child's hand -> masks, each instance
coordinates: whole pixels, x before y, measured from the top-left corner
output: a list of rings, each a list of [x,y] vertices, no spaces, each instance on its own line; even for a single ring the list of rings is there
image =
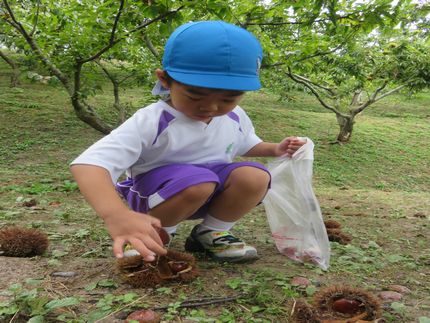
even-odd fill
[[[141,254],[145,261],[151,262],[151,261],[155,260],[155,254],[163,255],[167,252],[163,247],[162,241],[156,229],[161,227],[161,224],[159,220],[149,215],[128,210],[126,213],[122,212],[122,213],[109,216],[104,219],[109,232],[114,241],[113,244],[113,251],[116,257],[119,258],[123,257],[123,251],[124,245],[128,242]]]
[[[306,143],[306,140],[299,139],[298,137],[288,137],[284,139],[277,145],[277,146],[275,150],[275,155],[279,157],[284,156],[290,157],[302,146]]]

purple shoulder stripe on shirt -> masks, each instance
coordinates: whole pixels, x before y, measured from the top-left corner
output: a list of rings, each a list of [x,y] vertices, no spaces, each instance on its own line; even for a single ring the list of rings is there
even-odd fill
[[[230,112],[227,114],[229,118],[230,117],[233,120],[237,122],[239,125],[239,129],[242,133],[242,130],[240,126],[240,122],[238,121],[240,121],[239,116],[235,113],[231,111],[232,112]]]
[[[158,127],[157,135],[152,144],[155,144],[159,136],[168,126],[171,121],[175,118],[173,115],[166,111],[163,111],[160,116]]]

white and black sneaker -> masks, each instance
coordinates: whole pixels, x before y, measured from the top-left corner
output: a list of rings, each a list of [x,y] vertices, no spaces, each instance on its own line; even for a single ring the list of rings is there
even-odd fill
[[[189,252],[203,252],[207,254],[215,260],[220,261],[236,263],[245,262],[249,262],[258,259],[257,250],[253,247],[248,245],[240,239],[234,236],[228,231],[199,230],[200,225],[196,225],[193,229],[185,244],[185,250]]]

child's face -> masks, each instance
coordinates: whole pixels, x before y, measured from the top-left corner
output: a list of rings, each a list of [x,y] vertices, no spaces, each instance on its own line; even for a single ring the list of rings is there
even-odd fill
[[[174,108],[194,120],[209,123],[213,117],[225,115],[234,109],[238,104],[245,93],[241,91],[217,90],[190,86],[173,81],[169,84],[166,84],[162,81],[164,87],[170,88],[170,100],[168,103]]]

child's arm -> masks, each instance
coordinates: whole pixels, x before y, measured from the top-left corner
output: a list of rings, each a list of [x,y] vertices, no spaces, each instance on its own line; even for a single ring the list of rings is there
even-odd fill
[[[256,145],[247,152],[244,156],[249,157],[275,157],[286,156],[291,157],[300,147],[307,142],[296,137],[288,137],[284,139],[279,143],[274,143],[262,142]]]
[[[132,211],[125,205],[117,193],[113,185],[109,172],[105,169],[98,166],[80,164],[76,164],[71,166],[71,171],[78,184],[81,191],[87,201],[104,221],[110,234],[113,239],[113,251],[116,257],[122,257],[124,244],[128,242],[141,254],[146,261],[154,261],[154,254],[165,255],[166,251],[155,227],[162,227],[159,220],[149,215]]]

